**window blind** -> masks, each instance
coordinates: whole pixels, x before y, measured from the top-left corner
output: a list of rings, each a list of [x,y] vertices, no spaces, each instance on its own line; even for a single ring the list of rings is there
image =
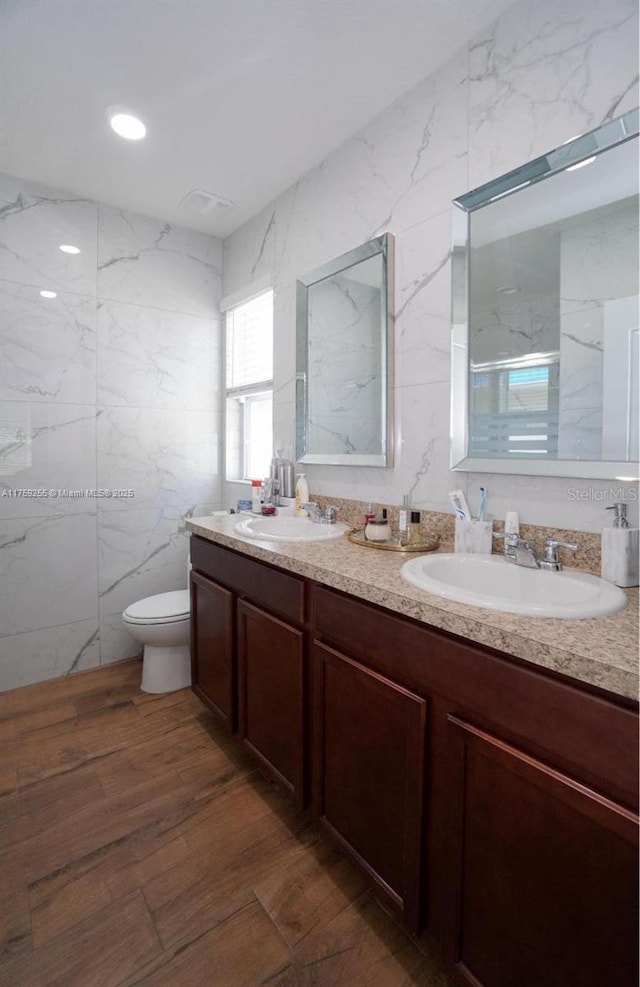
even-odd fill
[[[226,384],[227,390],[245,387],[273,379],[273,291],[267,291],[248,301],[228,310],[226,316]]]

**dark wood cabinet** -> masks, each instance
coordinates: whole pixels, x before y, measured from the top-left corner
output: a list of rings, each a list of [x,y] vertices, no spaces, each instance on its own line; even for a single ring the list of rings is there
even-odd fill
[[[194,690],[229,726],[256,757],[265,774],[288,790],[301,807],[308,799],[308,679],[306,649],[306,586],[304,580],[196,537],[191,538],[192,627],[192,678]]]
[[[380,887],[389,864],[377,844],[386,824],[375,816],[375,789],[392,792],[396,806],[406,804],[393,787],[390,765],[417,791],[424,779],[425,791],[421,858],[413,856],[413,876],[421,875],[417,907],[422,926],[437,940],[460,983],[477,987],[591,987],[605,983],[637,987],[637,713],[631,705],[540,671],[487,648],[477,646],[320,586],[315,589],[314,647],[316,672],[313,704],[323,706],[314,744],[316,760],[331,733],[338,734],[331,763],[324,752],[314,785],[321,791],[319,814],[324,811],[337,839],[353,846]],[[368,675],[428,704],[425,737],[419,741],[394,720],[390,709],[372,708],[363,684]],[[353,783],[349,774],[354,722],[371,747],[364,760],[373,794],[374,810],[356,783],[353,799],[342,790]],[[406,741],[417,765],[425,755],[427,768],[419,777],[402,774],[401,744]],[[337,779],[332,802],[324,809],[329,783],[327,773]],[[391,888],[401,897],[397,858]],[[403,717],[410,723],[412,705],[404,704]],[[357,834],[345,841],[345,831]]]
[[[526,753],[457,718],[449,717],[450,738],[456,750],[455,767],[451,780],[455,804],[451,867],[455,880],[452,962],[463,983],[484,987],[600,987],[604,984],[632,987],[637,984],[637,821],[634,813]]]
[[[245,745],[294,797],[300,805],[304,804],[304,672],[304,641],[302,632],[240,599],[238,606],[238,631],[239,733]]]
[[[222,719],[230,731],[234,731],[236,717],[235,708],[234,613],[235,601],[232,593],[212,580],[192,571],[191,576],[191,647],[192,681],[194,690]]]
[[[349,853],[391,900],[414,930],[418,931],[427,707],[425,700],[384,677],[332,650],[317,644],[314,648],[314,704],[316,765],[315,776],[314,808],[323,826]]]
[[[399,615],[196,537],[192,538],[192,656],[194,689],[238,734],[264,770],[304,805],[311,791],[313,812],[323,828],[349,853],[412,930],[435,938],[460,984],[469,987],[637,987],[638,859],[638,705]]]

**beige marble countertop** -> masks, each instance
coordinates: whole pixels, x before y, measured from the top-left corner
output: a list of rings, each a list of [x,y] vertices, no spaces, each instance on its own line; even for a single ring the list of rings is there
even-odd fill
[[[354,545],[345,538],[322,543],[291,543],[249,539],[238,535],[234,530],[238,515],[196,517],[186,522],[189,530],[211,541],[404,615],[467,639],[622,696],[635,699],[638,695],[638,589],[628,590],[629,603],[625,610],[611,616],[580,620],[536,618],[492,611],[444,599],[412,586],[400,577],[400,568],[409,556],[388,552],[377,552]]]

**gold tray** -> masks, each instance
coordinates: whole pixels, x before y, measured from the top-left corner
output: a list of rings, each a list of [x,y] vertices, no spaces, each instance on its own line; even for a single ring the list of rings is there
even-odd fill
[[[357,545],[364,547],[386,551],[390,551],[404,553],[423,552],[424,553],[434,551],[438,548],[440,538],[438,535],[428,536],[420,542],[404,546],[400,545],[397,540],[397,537],[385,542],[376,542],[365,540],[363,529],[354,529],[346,533],[348,540]]]

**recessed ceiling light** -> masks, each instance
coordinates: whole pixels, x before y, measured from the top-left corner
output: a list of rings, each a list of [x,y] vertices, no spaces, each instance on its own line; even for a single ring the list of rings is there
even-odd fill
[[[53,291],[47,290],[41,290],[40,295],[44,298],[48,299],[52,299],[57,297],[57,293]]]
[[[115,133],[124,138],[130,140],[139,140],[145,137],[146,133],[146,127],[142,121],[135,116],[125,113],[118,112],[110,115],[109,121],[111,126]]]
[[[68,244],[64,244],[59,246],[60,251],[69,254],[75,255],[81,253],[80,248],[73,245]]]
[[[592,156],[564,169],[568,172],[576,170],[592,163],[596,160],[596,156]]]

